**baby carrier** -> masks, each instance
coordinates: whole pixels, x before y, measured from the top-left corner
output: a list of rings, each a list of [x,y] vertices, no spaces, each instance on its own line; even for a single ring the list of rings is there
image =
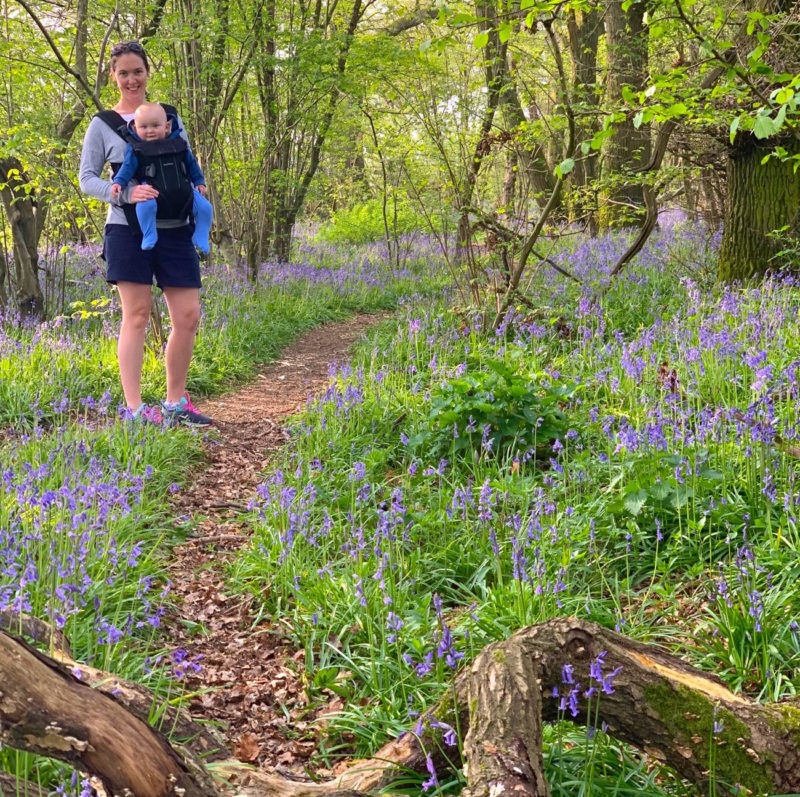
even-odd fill
[[[140,140],[133,135],[124,119],[116,111],[106,110],[95,114],[133,147],[138,163],[136,178],[138,182],[150,184],[158,190],[156,219],[184,220],[192,218],[193,188],[186,165],[187,141],[180,136],[150,141]],[[122,208],[131,229],[140,230],[134,203],[124,203]],[[165,112],[177,118],[177,111],[173,106],[162,103]],[[115,176],[122,164],[111,163],[112,172]]]

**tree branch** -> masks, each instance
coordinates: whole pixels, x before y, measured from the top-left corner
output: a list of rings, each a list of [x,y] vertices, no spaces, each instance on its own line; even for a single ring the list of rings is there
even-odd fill
[[[398,19],[382,31],[390,36],[396,36],[415,28],[437,18],[440,10],[435,5],[414,14]]]
[[[26,0],[17,0],[25,10],[40,30],[57,59],[67,73],[71,75],[84,90],[89,98],[93,101],[98,110],[103,110],[99,98],[88,84],[86,77],[71,67],[62,54],[46,27],[39,18]]]

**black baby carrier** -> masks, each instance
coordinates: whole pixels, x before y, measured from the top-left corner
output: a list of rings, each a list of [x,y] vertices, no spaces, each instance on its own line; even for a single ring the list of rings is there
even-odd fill
[[[186,165],[187,141],[180,136],[150,141],[142,141],[134,137],[124,119],[116,111],[106,110],[95,114],[133,147],[138,163],[135,177],[138,182],[150,184],[158,190],[156,219],[192,220],[193,189]],[[140,231],[134,204],[124,203],[122,207],[129,225],[132,229]],[[161,103],[165,112],[177,118],[177,111],[173,106]],[[112,172],[115,176],[122,164],[111,163]]]

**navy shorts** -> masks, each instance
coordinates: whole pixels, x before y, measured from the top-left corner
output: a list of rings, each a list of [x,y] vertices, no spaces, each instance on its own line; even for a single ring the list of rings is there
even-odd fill
[[[160,289],[175,287],[201,288],[201,281],[198,255],[192,242],[192,233],[190,225],[174,228],[158,228],[158,242],[153,249],[145,251],[141,249],[142,235],[123,224],[107,224],[104,232],[103,255],[107,265],[106,278],[108,283],[127,282],[152,285],[154,279]]]

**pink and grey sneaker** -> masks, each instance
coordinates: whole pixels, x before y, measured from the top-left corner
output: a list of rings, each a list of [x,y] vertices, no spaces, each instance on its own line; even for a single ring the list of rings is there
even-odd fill
[[[149,423],[159,425],[163,424],[163,417],[161,412],[158,407],[152,406],[143,403],[135,410],[127,409],[130,419],[144,423]]]
[[[190,426],[209,426],[213,424],[213,420],[209,417],[199,412],[190,401],[188,393],[185,393],[177,403],[162,402],[162,408],[163,414],[169,423],[174,424],[180,424]]]

